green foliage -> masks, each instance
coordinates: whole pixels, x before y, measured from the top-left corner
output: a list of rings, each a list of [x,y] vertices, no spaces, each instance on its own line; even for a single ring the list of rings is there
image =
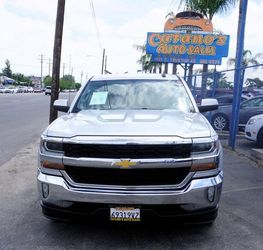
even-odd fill
[[[217,13],[223,12],[227,12],[230,8],[234,6],[237,1],[238,0],[212,0],[214,1],[208,0],[181,0],[181,4],[184,3],[185,3],[185,5],[188,9],[202,13],[205,16],[210,20],[212,20],[214,15]]]
[[[250,65],[260,65],[258,64],[262,63],[263,55],[262,53],[258,53],[254,56],[253,56],[251,51],[249,50],[244,50],[242,54],[243,58],[242,59],[242,63],[243,67],[246,67]],[[230,65],[234,65],[236,61],[236,59],[234,58],[229,58],[227,64]]]
[[[80,89],[81,85],[80,83],[75,83],[75,87],[78,91]]]
[[[3,75],[8,77],[11,78],[12,76],[12,72],[10,62],[8,59],[5,61],[6,67],[3,69],[2,70]]]
[[[48,75],[46,76],[45,77],[43,81],[45,86],[51,86],[52,84],[52,77]]]
[[[253,78],[247,78],[246,83],[247,86],[250,87],[259,88],[263,88],[263,82],[260,78],[256,78],[252,79]]]
[[[161,64],[159,63],[151,62],[151,56],[150,54],[146,54],[146,44],[142,45],[134,45],[134,48],[142,53],[140,58],[137,61],[138,64],[142,65],[142,71],[147,72],[147,71],[150,72],[155,71],[157,67],[161,67]]]
[[[71,75],[64,75],[60,80],[60,88],[61,90],[68,89],[75,89],[75,80],[73,76]]]
[[[216,87],[219,88],[233,89],[233,83],[227,80],[227,78],[226,73],[216,71],[212,70],[210,70],[208,71],[207,80],[207,85],[211,87],[213,87],[214,83],[215,80],[216,84]]]
[[[13,72],[12,77],[17,83],[17,85],[31,85],[32,82],[31,82],[30,78],[21,73],[14,73]]]

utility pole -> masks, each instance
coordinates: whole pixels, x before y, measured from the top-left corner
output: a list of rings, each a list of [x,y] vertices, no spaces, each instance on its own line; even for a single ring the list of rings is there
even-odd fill
[[[55,110],[53,105],[55,100],[57,100],[59,95],[59,86],[60,72],[61,52],[62,46],[63,28],[64,20],[65,4],[65,0],[58,0],[57,9],[56,25],[54,43],[53,53],[52,82],[52,86],[50,104],[50,114],[49,121],[50,123],[54,121],[57,117],[57,111]]]
[[[232,122],[229,124],[231,125],[230,130],[229,145],[233,150],[235,147],[236,135],[238,130],[239,118],[239,114],[241,98],[242,90],[243,86],[242,67],[242,58],[244,47],[245,26],[246,22],[246,17],[248,0],[240,0],[239,8],[239,12],[238,29],[237,36],[236,57],[235,69],[234,80],[234,95],[232,109]]]
[[[80,84],[82,84],[83,75],[83,71],[81,71],[81,79]]]
[[[101,72],[101,74],[103,74],[104,68],[104,63],[105,53],[105,49],[103,49],[102,63]]]
[[[48,63],[49,67],[49,72],[48,74],[50,77],[51,73],[51,63],[52,65],[51,60],[49,57]]]
[[[65,73],[65,68],[66,64],[64,62],[63,64],[63,70],[62,74],[64,77]]]
[[[69,66],[68,73],[70,76],[71,72],[71,53],[69,56]]]
[[[42,87],[43,82],[43,64],[44,56],[42,53],[40,56],[41,70],[41,89],[43,86]]]

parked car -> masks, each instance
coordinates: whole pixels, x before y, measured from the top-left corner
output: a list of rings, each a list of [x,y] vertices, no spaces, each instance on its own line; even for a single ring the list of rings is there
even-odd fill
[[[12,93],[13,94],[18,93],[18,88],[13,86],[9,86],[6,91],[6,93]]]
[[[263,147],[263,114],[259,115],[257,115],[250,118],[245,127],[245,137],[249,140],[256,141],[259,146]]]
[[[2,87],[1,85],[0,89],[0,93],[5,93],[5,87]]]
[[[45,95],[51,95],[51,86],[46,86],[45,91]]]
[[[27,92],[29,93],[33,93],[34,91],[33,87],[27,87]]]
[[[27,93],[28,92],[28,88],[25,86],[19,86],[17,87],[18,89],[18,93]]]
[[[33,91],[35,93],[42,93],[44,91],[40,88],[34,88]]]
[[[234,94],[229,94],[231,95],[224,95],[216,97],[216,98],[218,101],[219,106],[230,105],[232,105],[234,96],[232,95]],[[242,95],[241,98],[241,102],[245,101],[246,100],[251,99],[248,96],[244,95]]]
[[[239,128],[243,131],[247,122],[252,116],[260,114],[263,114],[263,96],[256,96],[242,102],[240,106],[239,121]],[[232,116],[232,105],[227,105],[229,106],[220,106],[217,110],[212,112],[211,117],[211,124],[215,130],[228,130],[230,125],[230,123]]]
[[[211,222],[216,218],[223,180],[223,161],[222,149],[216,133],[205,117],[200,112],[216,109],[219,103],[214,99],[203,99],[199,109],[186,83],[182,78],[174,75],[140,74],[133,75],[111,75],[93,76],[78,92],[70,107],[67,100],[56,100],[54,106],[58,111],[67,112],[48,126],[41,137],[39,156],[39,164],[37,180],[43,214],[52,219],[69,219],[75,216],[94,216],[101,212],[102,217],[114,221],[137,221],[144,220],[149,214],[161,217],[173,217]]]

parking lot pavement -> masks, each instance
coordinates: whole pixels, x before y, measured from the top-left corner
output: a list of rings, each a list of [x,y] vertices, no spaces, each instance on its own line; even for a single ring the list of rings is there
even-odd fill
[[[263,192],[263,169],[245,156],[224,147],[224,160],[225,164],[223,189],[218,218],[211,227],[195,226],[182,227],[175,224],[165,225],[126,225],[103,223],[55,223],[50,221],[42,216],[39,204],[36,183],[38,141],[25,147],[14,157],[0,167],[0,249],[119,249],[221,249],[246,249],[261,250],[263,245],[263,219],[262,214]]]
[[[234,151],[234,152],[240,156],[244,156],[248,159],[256,163],[258,166],[263,167],[263,148],[258,146],[255,141],[250,141],[245,138],[243,134],[239,134],[237,137],[236,141],[236,145]],[[225,149],[233,150],[228,147],[228,135],[225,134],[221,135],[219,133],[219,137],[222,144]]]

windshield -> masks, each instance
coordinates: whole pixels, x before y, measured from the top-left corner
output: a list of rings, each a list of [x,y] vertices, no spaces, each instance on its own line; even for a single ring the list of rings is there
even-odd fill
[[[185,112],[190,112],[194,111],[193,105],[184,86],[180,81],[158,80],[112,80],[108,81],[93,81],[89,82],[76,103],[73,112],[77,112],[81,110],[97,109],[101,110],[120,109],[118,110],[141,109],[161,110],[168,109],[179,110]]]

